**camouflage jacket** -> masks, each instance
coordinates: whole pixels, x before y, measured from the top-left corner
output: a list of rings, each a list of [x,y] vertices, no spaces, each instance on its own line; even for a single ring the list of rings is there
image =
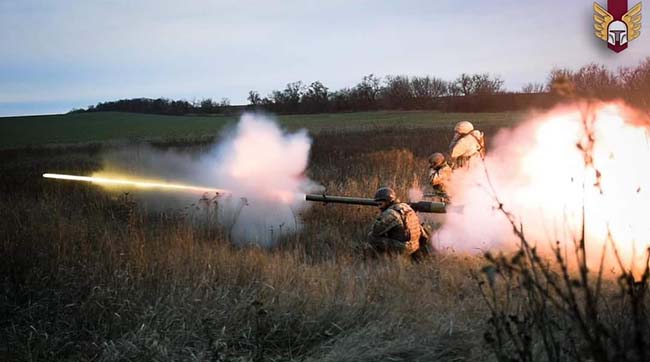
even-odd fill
[[[434,192],[447,195],[447,193],[452,171],[451,167],[445,162],[441,167],[437,168],[430,167],[429,172],[429,182],[432,187]]]
[[[468,166],[471,159],[477,156],[483,157],[485,153],[485,144],[484,135],[481,131],[475,130],[467,134],[455,137],[450,144],[450,157],[452,161],[452,168],[458,168]]]
[[[394,203],[384,210],[372,225],[370,235],[376,237],[386,237],[404,242],[413,241],[417,241],[420,236],[420,225],[418,216],[408,204],[404,203]]]

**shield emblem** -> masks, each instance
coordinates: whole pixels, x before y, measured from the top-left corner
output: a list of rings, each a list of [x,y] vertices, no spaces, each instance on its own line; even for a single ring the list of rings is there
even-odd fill
[[[608,48],[618,53],[626,49],[629,42],[635,39],[640,35],[641,25],[641,3],[636,4],[633,8],[628,10],[628,4],[627,0],[607,0],[607,10],[597,3],[594,3],[594,21],[595,35],[599,38],[607,42]]]

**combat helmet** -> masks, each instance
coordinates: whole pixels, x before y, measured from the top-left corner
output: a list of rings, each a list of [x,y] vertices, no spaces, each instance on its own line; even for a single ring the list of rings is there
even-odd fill
[[[445,156],[441,153],[437,152],[430,155],[428,160],[430,165],[434,166],[432,167],[437,167],[441,165],[445,162]]]
[[[376,192],[374,198],[375,201],[385,201],[389,203],[395,202],[397,199],[396,195],[393,189],[389,187],[380,187]]]
[[[467,134],[473,131],[475,129],[474,128],[473,124],[467,121],[459,121],[455,126],[454,130],[456,133],[463,134]]]

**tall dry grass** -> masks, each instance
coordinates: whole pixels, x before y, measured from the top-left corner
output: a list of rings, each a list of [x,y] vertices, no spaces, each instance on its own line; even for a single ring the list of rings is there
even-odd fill
[[[45,171],[88,173],[100,168],[101,147],[2,153],[0,192],[0,284],[0,361],[64,360],[122,361],[126,360],[269,361],[563,361],[615,361],[621,354],[597,353],[584,332],[599,331],[601,340],[622,341],[621,348],[606,351],[631,350],[628,360],[633,360],[646,335],[628,331],[644,331],[647,279],[638,285],[621,278],[622,288],[614,281],[604,281],[586,320],[585,283],[578,273],[563,277],[561,264],[538,257],[529,249],[523,254],[488,257],[441,253],[417,265],[401,259],[364,260],[362,249],[368,224],[377,211],[366,207],[315,204],[301,216],[304,226],[298,234],[279,236],[275,248],[235,247],[229,242],[227,228],[204,223],[205,209],[198,205],[153,212],[133,194],[108,193],[89,185],[43,181],[39,175]],[[447,147],[445,134],[427,134],[419,130],[383,130],[354,133],[323,133],[316,136],[308,173],[332,194],[371,196],[378,185],[394,185],[402,199],[415,179],[424,177],[427,154]],[[549,265],[548,277],[530,278],[532,272]],[[555,298],[574,287],[575,302]],[[558,290],[549,289],[556,280]]]
[[[84,173],[100,168],[101,149],[74,149],[5,154],[0,215],[0,240],[2,287],[0,298],[0,360],[154,360],[271,361],[276,360],[327,361],[426,360],[483,360],[481,336],[487,311],[468,271],[480,268],[480,258],[451,254],[417,264],[401,259],[365,260],[362,251],[368,224],[376,212],[374,208],[317,204],[301,216],[305,227],[295,235],[281,236],[273,249],[231,246],[226,229],[201,222],[206,210],[194,207],[152,212],[132,194],[109,193],[90,185],[49,182],[39,178],[43,170]],[[393,184],[403,196],[418,172],[425,174],[425,157],[429,152],[428,137],[379,131],[362,135],[326,134],[316,139],[309,174],[334,194],[370,196],[378,185]],[[420,145],[404,141],[418,138]]]
[[[578,236],[567,245],[557,241],[549,256],[543,254],[525,232],[525,225],[518,224],[515,218],[499,200],[499,196],[495,193],[494,198],[499,210],[510,223],[514,234],[519,239],[519,250],[511,255],[498,255],[486,254],[487,265],[483,268],[484,276],[480,289],[490,313],[485,339],[497,360],[504,362],[517,361],[557,361],[642,362],[650,360],[650,247],[646,251],[643,265],[625,264],[619,256],[617,242],[609,233],[609,239],[600,252],[601,257],[599,265],[589,266],[587,254],[589,246],[586,229],[590,221],[586,216],[586,205],[582,206],[581,230],[576,230]],[[585,139],[576,145],[583,153],[584,168],[594,171],[597,176],[596,184],[584,187],[599,187],[602,174],[594,163],[594,144],[599,141],[593,132],[594,120],[588,102],[581,115]],[[605,264],[610,255],[618,262],[615,266]]]

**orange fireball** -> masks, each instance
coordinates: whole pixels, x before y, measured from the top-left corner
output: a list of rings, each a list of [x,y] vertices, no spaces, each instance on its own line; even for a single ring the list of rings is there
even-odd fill
[[[450,220],[441,233],[448,244],[461,249],[486,249],[512,245],[513,239],[510,226],[502,213],[495,209],[497,199],[512,213],[523,226],[529,240],[542,247],[553,246],[558,240],[570,254],[575,241],[579,240],[584,218],[584,226],[589,263],[593,267],[598,266],[604,245],[610,248],[606,258],[608,266],[618,266],[611,248],[615,247],[627,270],[642,267],[650,242],[650,221],[648,217],[650,206],[650,144],[648,121],[619,103],[591,103],[559,108],[531,119],[512,130],[503,130],[494,137],[484,168],[479,167],[454,174],[452,196],[456,203],[465,205],[465,214],[449,216]]]

